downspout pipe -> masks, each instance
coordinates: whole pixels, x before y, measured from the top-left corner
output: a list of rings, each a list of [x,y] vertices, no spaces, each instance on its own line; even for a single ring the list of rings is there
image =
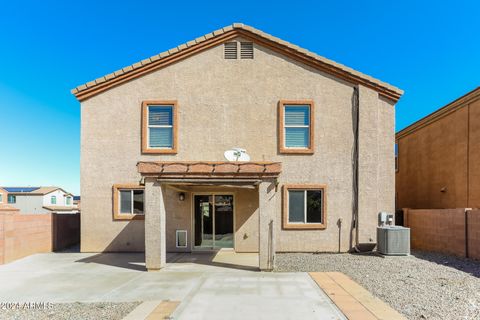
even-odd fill
[[[358,196],[359,184],[358,180],[359,176],[359,121],[359,87],[355,85],[352,98],[352,117],[353,137],[352,162],[353,179],[352,202],[352,226],[355,231],[355,239],[353,248],[352,248],[354,252],[361,252],[358,248],[359,244],[359,229],[358,225],[359,215],[359,194]]]

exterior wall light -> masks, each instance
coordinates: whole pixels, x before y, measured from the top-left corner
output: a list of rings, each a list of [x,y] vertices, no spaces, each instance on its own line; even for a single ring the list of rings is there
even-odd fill
[[[184,201],[185,199],[185,193],[181,192],[180,194],[179,192],[179,199],[180,201]]]

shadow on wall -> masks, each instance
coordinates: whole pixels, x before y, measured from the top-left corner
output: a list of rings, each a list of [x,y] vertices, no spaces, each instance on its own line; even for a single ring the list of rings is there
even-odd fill
[[[145,271],[145,260],[144,247],[145,243],[144,238],[144,221],[129,221],[125,226],[103,251],[103,252],[89,257],[78,260],[75,262],[94,263],[107,265],[141,271]]]
[[[145,248],[145,235],[144,220],[132,220],[127,222],[123,228],[104,249],[103,252],[144,252]],[[118,223],[124,223],[123,221],[118,221]],[[117,223],[115,220],[114,223]]]
[[[416,257],[416,258],[436,263],[437,264],[456,269],[462,271],[478,278],[480,278],[480,262],[471,259],[458,257],[455,256],[432,252],[418,251],[412,251],[411,255]]]

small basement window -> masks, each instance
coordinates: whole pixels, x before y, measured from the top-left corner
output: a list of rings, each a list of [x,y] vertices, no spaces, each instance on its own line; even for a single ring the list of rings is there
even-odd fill
[[[283,211],[283,229],[322,229],[326,228],[325,211],[325,194],[326,186],[322,185],[285,185],[283,195],[284,206]]]
[[[113,212],[115,220],[119,220],[144,219],[144,189],[142,186],[134,185],[113,185]]]

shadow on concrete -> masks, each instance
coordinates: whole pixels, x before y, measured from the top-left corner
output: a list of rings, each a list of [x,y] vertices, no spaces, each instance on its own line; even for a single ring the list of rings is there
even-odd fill
[[[178,253],[167,253],[167,264],[194,264],[224,268],[251,271],[259,271],[258,262],[258,254],[216,251],[211,252]]]
[[[428,252],[412,250],[411,255],[419,259],[426,260],[443,266],[450,267],[469,274],[478,278],[480,278],[480,261],[476,261],[471,259],[442,254],[440,253]]]
[[[146,271],[145,264],[145,257],[144,253],[100,253],[86,258],[80,259],[74,262],[93,263],[106,265],[139,271]]]
[[[184,264],[192,267],[191,271],[208,271],[208,269],[195,270],[195,265],[208,266],[249,271],[259,271],[258,264],[258,259],[256,254],[246,254],[230,252],[226,253],[218,252],[198,252],[193,253],[167,253],[167,270],[173,270],[177,266]],[[101,253],[77,260],[75,262],[100,264],[122,268],[139,271],[146,271],[145,262],[145,253]]]

